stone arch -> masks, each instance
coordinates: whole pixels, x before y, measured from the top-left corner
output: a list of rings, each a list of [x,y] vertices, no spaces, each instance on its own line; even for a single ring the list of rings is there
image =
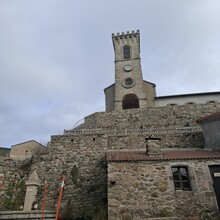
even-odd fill
[[[137,95],[133,94],[128,94],[123,97],[122,105],[122,109],[126,109],[139,108],[139,99]]]

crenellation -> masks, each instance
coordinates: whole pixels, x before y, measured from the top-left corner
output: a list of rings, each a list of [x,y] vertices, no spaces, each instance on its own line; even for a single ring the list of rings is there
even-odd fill
[[[115,38],[117,40],[119,37],[121,39],[129,37],[129,38],[136,37],[138,34],[139,36],[140,31],[138,30],[136,31],[132,30],[134,31],[129,32],[131,31],[121,32],[122,33],[117,32],[116,34],[112,33],[112,38]]]

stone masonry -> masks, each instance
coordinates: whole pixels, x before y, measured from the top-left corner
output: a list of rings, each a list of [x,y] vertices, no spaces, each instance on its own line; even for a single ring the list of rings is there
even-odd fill
[[[203,160],[195,161],[196,160],[180,162],[179,161],[161,162],[137,162],[133,163],[129,162],[112,162],[108,163],[108,200],[109,220],[119,220],[126,216],[134,220],[140,220],[152,217],[163,217],[167,216],[171,217],[175,216],[184,219],[191,216],[199,216],[203,219],[208,219],[211,214],[218,213],[215,194],[213,191],[212,180],[208,169],[208,165],[215,164],[219,164],[220,160],[207,161]],[[187,165],[190,173],[192,191],[175,191],[173,183],[171,179],[171,165],[175,164],[181,165]]]
[[[107,150],[112,149],[143,149],[146,144],[146,138],[153,137],[160,138],[159,143],[163,148],[176,148],[180,147],[201,148],[205,145],[201,131],[196,123],[196,118],[215,112],[220,108],[220,103],[211,104],[197,105],[171,106],[155,108],[149,108],[145,110],[136,109],[119,112],[104,112],[96,113],[86,117],[84,125],[79,129],[65,131],[63,135],[52,135],[48,154],[35,155],[32,159],[28,173],[36,169],[42,184],[47,176],[48,178],[46,209],[55,209],[57,202],[62,175],[66,175],[65,187],[61,206],[63,212],[68,203],[74,213],[78,213],[86,210],[92,211],[106,203],[107,197],[107,174],[105,158]],[[4,178],[3,183],[7,189],[9,183],[12,178],[7,173],[7,169],[3,169]],[[40,208],[43,194],[43,188],[38,191],[37,199]],[[4,195],[2,195],[1,206],[1,210],[5,210],[3,203],[4,199]],[[19,175],[13,175],[14,180],[24,178]],[[20,172],[20,167],[14,168],[18,172]],[[158,207],[152,214],[160,211]],[[73,174],[73,170],[78,171]],[[168,190],[166,192],[168,197]],[[156,176],[156,173],[152,174]]]
[[[186,220],[190,217],[200,218],[203,220],[214,219],[217,209],[216,198],[212,186],[212,182],[207,166],[220,164],[219,159],[213,160],[188,160],[180,162],[174,161],[137,161],[133,162],[123,161],[114,162],[110,161],[107,165],[106,155],[109,150],[113,151],[134,150],[146,149],[149,139],[157,140],[158,152],[169,149],[204,149],[204,138],[200,127],[197,123],[196,119],[212,113],[219,112],[220,104],[217,100],[206,100],[206,104],[200,104],[190,101],[183,105],[177,105],[171,104],[159,107],[158,101],[162,97],[156,97],[156,85],[143,80],[140,59],[140,33],[134,32],[112,35],[115,57],[115,83],[105,89],[106,107],[106,112],[98,112],[85,117],[84,123],[79,126],[69,130],[65,130],[62,135],[52,135],[48,148],[48,152],[38,152],[30,158],[23,161],[6,160],[0,163],[0,211],[7,211],[19,210],[23,208],[25,192],[25,181],[35,169],[40,180],[36,199],[39,211],[42,206],[44,180],[47,179],[47,194],[45,210],[56,210],[62,176],[65,176],[65,183],[61,205],[61,216],[66,217],[78,218],[103,213],[102,217],[94,218],[105,220],[108,207],[108,220],[138,220],[150,218],[160,219]],[[193,190],[185,192],[174,190],[171,174],[171,166],[178,163],[188,166]],[[190,98],[190,96],[185,95],[184,100]],[[198,95],[198,102],[202,95]]]

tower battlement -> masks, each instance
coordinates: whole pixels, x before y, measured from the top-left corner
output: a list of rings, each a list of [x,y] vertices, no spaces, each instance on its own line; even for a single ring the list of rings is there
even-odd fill
[[[126,38],[130,37],[128,38],[136,37],[140,35],[140,30],[135,30],[137,31],[132,30],[134,31],[129,32],[131,31],[123,32],[120,33],[118,31],[115,35],[115,33],[112,33],[112,38],[117,39],[115,40],[120,39]]]
[[[132,45],[133,49],[136,47],[137,51],[136,49],[137,53],[136,56],[139,57],[140,49],[140,30],[135,30],[137,31],[132,30],[134,31],[128,31],[119,33],[118,31],[115,35],[115,33],[112,33],[112,40],[114,49],[118,48],[124,45]]]

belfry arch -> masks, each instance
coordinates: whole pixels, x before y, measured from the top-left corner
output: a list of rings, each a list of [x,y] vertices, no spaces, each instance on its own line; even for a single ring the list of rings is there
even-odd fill
[[[139,108],[139,99],[137,95],[133,94],[128,94],[123,97],[122,105],[122,109],[126,109]]]

